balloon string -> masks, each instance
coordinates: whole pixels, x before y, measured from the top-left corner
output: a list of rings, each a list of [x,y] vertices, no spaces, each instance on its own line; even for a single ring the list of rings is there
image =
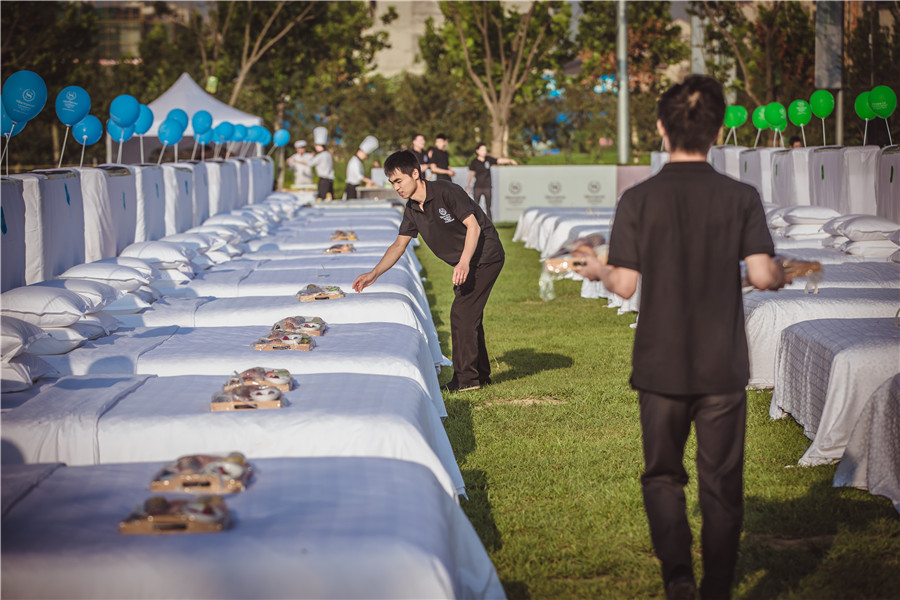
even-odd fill
[[[195,158],[196,151],[197,147],[197,140],[195,136],[194,141],[194,143],[191,156],[191,160],[194,160]]]
[[[826,134],[825,127],[824,118],[821,118],[822,123],[823,139],[823,146],[827,146],[826,138]]]
[[[723,145],[727,145],[728,142],[733,132],[733,128],[729,129],[728,133],[724,141],[723,140]]]
[[[87,138],[86,139],[86,135],[83,139],[82,146],[81,158],[80,161],[79,168],[83,167],[83,163],[86,145],[85,142]]]
[[[145,162],[144,150],[143,139],[144,135],[140,135],[140,145],[141,159],[141,163]]]
[[[864,138],[863,142],[863,146],[867,145],[866,144],[867,139],[867,135],[868,121],[870,119],[865,119]]]
[[[757,135],[754,144],[753,148],[757,148],[759,139],[762,132],[761,128],[757,130]]]
[[[0,153],[0,160],[2,160],[6,155],[8,150],[9,144],[11,137],[11,135],[3,134],[4,137],[6,137],[6,142],[3,149],[2,153]]]
[[[808,146],[807,145],[805,135],[805,131],[804,126],[801,125],[801,132],[802,134],[804,147]]]
[[[120,139],[118,151],[117,164],[122,164],[122,149],[124,141]]]
[[[889,145],[893,145],[891,134],[888,121],[887,118],[884,118],[885,123],[887,130],[889,138]]]
[[[204,162],[205,162],[205,145],[207,144],[203,144],[201,147],[201,161]]]
[[[167,145],[167,144],[164,143],[164,144],[161,151],[160,152],[160,156],[159,154],[157,165],[160,165],[161,163],[162,158]]]
[[[734,132],[734,145],[737,146],[739,145],[737,138],[737,133],[735,128],[732,128]]]
[[[276,147],[274,144],[273,145],[270,149],[266,155],[266,156],[270,156],[272,152],[273,152]]]
[[[70,127],[67,126],[59,158],[58,167],[56,168],[61,168],[63,158],[67,140],[68,135]]]
[[[174,158],[173,162],[177,163],[178,161],[178,144],[177,142],[173,145],[174,151]]]

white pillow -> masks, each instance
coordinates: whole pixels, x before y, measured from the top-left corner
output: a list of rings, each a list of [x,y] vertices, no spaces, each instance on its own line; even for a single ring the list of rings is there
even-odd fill
[[[225,225],[203,225],[189,229],[186,233],[191,233],[210,234],[225,240],[227,242],[240,241],[241,237],[241,232],[237,228]]]
[[[222,250],[208,250],[205,255],[213,264],[221,264],[227,262],[231,260],[231,255],[229,252]]]
[[[47,333],[41,328],[24,320],[4,315],[0,320],[0,355],[2,355],[2,361],[7,362],[17,356],[28,348],[30,344],[43,337],[47,337]]]
[[[833,235],[842,235],[840,231],[840,226],[847,220],[860,216],[867,216],[861,213],[850,213],[852,214],[842,215],[831,219],[822,225],[823,230]]]
[[[158,291],[152,287],[148,285],[149,286],[143,286],[139,289],[133,292],[134,295],[148,303],[152,303],[160,299],[160,295]]]
[[[61,327],[45,328],[42,330],[57,340],[66,341],[79,341],[83,342],[92,339],[96,339],[91,337],[95,332],[92,328],[82,326],[79,321],[67,327]]]
[[[821,224],[841,215],[839,212],[833,209],[819,206],[792,206],[780,216],[788,224],[802,224],[817,223]]]
[[[845,243],[850,241],[849,239],[843,236],[833,236],[829,238],[824,239],[822,243],[823,247],[839,248]]]
[[[48,363],[38,357],[24,354],[7,362],[3,362],[0,371],[0,389],[3,393],[20,391],[31,388],[34,382],[42,377],[59,375],[57,371]]]
[[[840,233],[853,241],[878,240],[884,240],[891,234],[900,229],[900,225],[884,218],[870,215],[865,215],[852,218],[845,221],[839,227]]]
[[[849,241],[841,246],[841,250],[847,254],[857,256],[886,258],[892,255],[898,249],[893,242],[883,239],[881,240]]]
[[[64,354],[82,345],[87,340],[83,339],[58,339],[49,334],[47,337],[36,340],[29,348],[27,353],[40,356],[47,355],[55,355]]]
[[[36,283],[31,285],[65,289],[73,292],[79,295],[89,304],[90,308],[89,312],[94,312],[117,300],[124,293],[112,286],[101,281],[90,279],[57,279]]]
[[[21,319],[39,327],[67,326],[81,319],[89,311],[89,306],[81,296],[68,290],[49,287],[29,286],[23,286],[0,294],[0,314]]]
[[[788,224],[783,218],[783,214],[793,207],[781,207],[767,212],[766,215],[767,223],[770,228],[786,227]]]
[[[149,278],[137,270],[126,266],[113,263],[99,262],[95,262],[74,266],[60,275],[58,279],[88,279],[105,283],[122,292],[128,292],[138,289],[141,285],[146,285],[150,282]]]
[[[900,263],[900,250],[898,250],[889,256],[890,261],[891,261],[895,263]]]
[[[115,302],[107,306],[103,311],[107,314],[113,315],[122,314],[132,314],[140,312],[150,307],[150,303],[145,300],[135,293],[129,293],[124,296]]]
[[[164,237],[160,241],[170,241],[186,245],[195,251],[205,253],[212,250],[217,250],[226,244],[228,240],[214,233],[208,232],[187,232]]]
[[[889,240],[900,246],[900,228],[889,235],[887,237]]]
[[[121,256],[139,258],[151,263],[158,267],[163,266],[175,265],[188,262],[195,256],[195,252],[183,244],[172,242],[152,241],[150,242],[137,242],[125,248],[120,254]]]
[[[86,316],[75,324],[73,326],[86,328],[86,331],[94,330],[98,330],[103,333],[95,335],[96,337],[102,337],[118,330],[123,324],[112,315],[108,314],[103,311],[99,311]]]
[[[782,232],[784,236],[792,238],[808,239],[815,238],[823,238],[830,237],[830,235],[822,231],[820,224],[814,223],[807,224],[793,224],[784,228]]]
[[[147,277],[151,281],[155,280],[159,278],[159,271],[155,266],[144,260],[132,257],[124,257],[120,256],[106,259],[94,262],[116,264],[134,269],[138,271]]]

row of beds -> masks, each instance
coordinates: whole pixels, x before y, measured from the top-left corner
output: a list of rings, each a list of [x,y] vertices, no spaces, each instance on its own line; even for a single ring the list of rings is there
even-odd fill
[[[774,390],[769,413],[773,420],[793,416],[811,442],[797,464],[811,466],[839,462],[833,485],[853,486],[890,498],[900,512],[900,328],[896,318],[900,304],[900,265],[889,258],[847,255],[838,249],[823,247],[822,239],[791,239],[781,235],[774,218],[769,218],[777,255],[804,261],[820,261],[824,275],[815,292],[804,277],[777,292],[752,291],[744,295],[744,310],[750,357],[750,388]],[[615,208],[542,207],[526,210],[520,217],[513,239],[540,252],[542,261],[575,239],[600,233],[608,240]],[[605,290],[602,283],[582,280],[581,295],[586,298],[606,298],[608,307],[621,314],[639,312],[640,288],[627,300]],[[767,215],[773,217],[790,209],[767,204]],[[566,276],[581,281],[576,274]]]
[[[2,395],[2,594],[9,597],[148,598],[413,598],[503,598],[503,588],[481,542],[458,504],[466,488],[442,422],[446,415],[437,375],[449,361],[442,356],[413,248],[363,294],[350,290],[354,277],[372,268],[395,237],[401,215],[388,203],[368,201],[316,204],[310,194],[275,192],[264,200],[211,218],[242,232],[241,254],[187,277],[164,277],[151,284],[160,296],[148,309],[116,311],[119,330],[61,354],[40,356],[56,371],[27,389]],[[118,523],[151,495],[148,484],[161,467],[187,455],[225,455],[242,452],[255,472],[246,491],[225,497],[234,523],[216,534],[121,535]],[[289,370],[295,382],[281,409],[210,412],[210,401],[232,374],[257,366]],[[311,351],[257,351],[253,344],[278,321],[290,316],[321,317],[328,326]],[[346,297],[301,304],[296,293],[309,285],[341,287]],[[354,252],[326,254],[336,230],[355,231]]]

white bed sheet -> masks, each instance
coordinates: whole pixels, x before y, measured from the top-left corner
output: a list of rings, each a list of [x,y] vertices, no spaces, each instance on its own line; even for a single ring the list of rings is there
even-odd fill
[[[210,216],[228,212],[238,206],[238,179],[237,168],[234,163],[218,159],[205,161],[209,185],[208,193],[209,201],[209,212]]]
[[[85,258],[87,262],[117,256],[126,247],[133,243],[136,226],[137,198],[134,173],[125,166],[117,164],[105,164],[98,167],[82,167],[78,169],[81,175],[82,193],[84,201],[85,235]]]
[[[803,467],[835,462],[841,458],[852,431],[872,394],[884,380],[900,372],[900,328],[895,325],[893,318],[879,319],[829,319],[805,321],[786,328],[782,333],[776,360],[776,378],[770,413],[779,410],[789,413],[803,426],[805,435],[813,441],[799,461]]]
[[[0,222],[2,222],[2,231],[0,237],[0,292],[4,292],[14,288],[26,285],[25,203],[23,193],[24,186],[22,180],[2,177],[0,183]]]
[[[900,264],[887,262],[850,262],[848,263],[827,265],[823,266],[823,280],[818,284],[819,289],[830,288],[881,288],[900,289]],[[785,286],[785,289],[804,289],[808,282],[808,278],[804,277],[795,280],[791,283]]]
[[[881,149],[877,159],[876,168],[877,172],[875,182],[876,215],[890,220],[894,222],[900,222],[900,146],[895,145]]]
[[[333,241],[330,236],[335,230],[327,228],[317,228],[315,229],[296,229],[283,234],[269,235],[256,240],[251,240],[247,244],[250,251],[281,250],[289,251],[296,250],[323,250],[339,242]],[[356,249],[371,248],[379,249],[383,252],[397,239],[397,230],[386,230],[370,230],[366,233],[360,232],[357,240],[349,241]],[[349,224],[344,226],[345,229],[353,229]]]
[[[135,166],[128,166],[135,173],[136,197],[136,217],[135,242],[153,241],[165,236],[165,179],[162,167],[151,164],[142,164]]]
[[[256,460],[257,478],[244,493],[226,498],[236,520],[230,529],[218,534],[150,536],[125,536],[118,533],[117,523],[148,496],[147,486],[161,463],[58,468],[10,510],[2,526],[2,590],[4,597],[133,598],[503,598],[503,589],[485,550],[459,506],[444,493],[428,469],[410,462],[375,458],[286,458]]]
[[[308,250],[295,250],[291,251],[275,250],[251,252],[247,252],[241,255],[240,259],[262,261],[269,260],[274,261],[308,259],[314,264],[316,258],[329,257],[335,266],[340,266],[345,259],[351,265],[357,262],[362,262],[366,259],[370,260],[374,259],[375,263],[383,256],[384,251],[373,248],[368,248],[348,253],[338,254],[329,254],[323,253],[322,249]],[[421,264],[417,257],[411,244],[405,251],[403,256],[395,266],[404,266],[408,263],[411,267],[410,272],[418,276],[422,270]],[[267,266],[274,269],[277,265],[271,264]]]
[[[863,289],[847,288],[823,288],[816,294],[806,294],[800,290],[785,290],[777,292],[754,291],[744,296],[744,310],[750,362],[750,375],[749,386],[757,388],[769,388],[775,385],[775,357],[781,333],[785,328],[796,323],[813,319],[842,318],[892,318],[900,305],[900,292],[894,289],[878,288]]]
[[[824,265],[832,265],[850,263],[873,262],[877,260],[876,258],[845,254],[836,248],[827,248],[807,247],[805,248],[778,248],[778,254],[786,257],[804,261],[817,261]]]
[[[6,516],[9,510],[43,480],[57,469],[64,466],[62,463],[19,465],[8,469],[4,467],[2,475],[2,485],[0,485],[0,497],[2,497],[2,518]]]
[[[225,454],[239,448],[248,458],[335,456],[371,456],[419,462],[430,469],[450,496],[466,493],[447,435],[428,398],[415,382],[398,377],[344,373],[302,375],[295,378],[298,387],[284,394],[286,404],[282,409],[232,412],[210,412],[209,401],[226,380],[217,376],[156,377],[141,375],[63,377],[22,406],[3,414],[3,443],[13,445],[24,463],[62,462],[71,466],[110,463],[165,461],[188,454]]]
[[[225,161],[236,166],[237,193],[237,200],[234,208],[243,207],[251,202],[250,195],[250,166],[246,159],[240,158],[236,158],[232,156]]]
[[[595,217],[576,217],[557,220],[557,226],[549,236],[543,247],[539,248],[542,258],[546,258],[556,252],[567,243],[582,236],[584,231],[605,231],[607,240],[612,221],[612,214]]]
[[[172,235],[184,232],[194,226],[193,185],[193,171],[186,166],[173,163],[162,164],[164,175],[166,192],[165,197],[165,235]]]
[[[883,382],[869,398],[852,431],[833,481],[834,487],[849,486],[867,490],[872,494],[886,496],[892,501],[896,510],[900,512],[900,441],[900,373]]]
[[[205,162],[197,161],[183,161],[178,163],[178,167],[189,169],[192,173],[193,179],[193,183],[191,187],[192,193],[193,226],[199,226],[210,216],[209,209],[209,179]]]

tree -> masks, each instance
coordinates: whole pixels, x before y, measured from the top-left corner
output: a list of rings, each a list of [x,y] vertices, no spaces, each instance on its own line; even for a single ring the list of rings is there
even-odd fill
[[[526,83],[540,77],[542,71],[555,67],[568,49],[567,32],[570,16],[568,3],[556,1],[540,2],[534,1],[526,5],[524,12],[519,12],[519,6],[498,2],[469,2],[447,1],[440,5],[446,21],[440,34],[447,44],[441,60],[468,78],[490,115],[491,131],[491,152],[496,155],[507,155],[509,150],[510,113],[518,93]]]

